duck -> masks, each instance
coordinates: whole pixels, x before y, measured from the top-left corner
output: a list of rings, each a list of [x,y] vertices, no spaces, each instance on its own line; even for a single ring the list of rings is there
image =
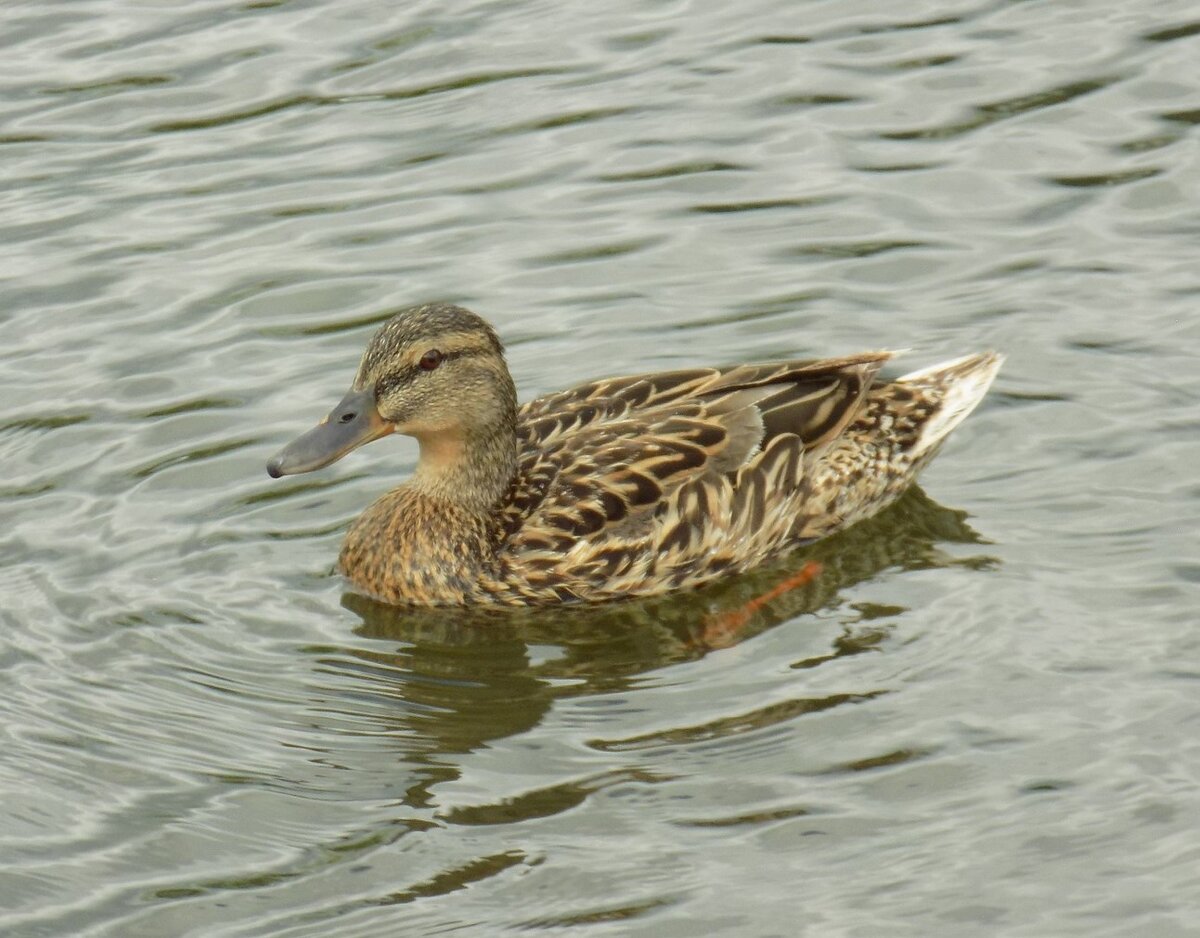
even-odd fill
[[[693,368],[599,379],[519,403],[498,333],[483,318],[457,304],[431,303],[404,309],[383,322],[366,347],[348,393],[318,424],[280,450],[266,465],[272,478],[322,469],[366,443],[397,433],[416,438],[420,456],[409,479],[377,498],[348,528],[336,567],[355,590],[383,603],[401,606],[531,606],[604,602],[693,588],[752,569],[877,514],[899,497],[937,453],[949,434],[982,400],[1004,360],[996,351],[972,354],[885,381],[877,374],[896,352],[876,351],[832,358]]]

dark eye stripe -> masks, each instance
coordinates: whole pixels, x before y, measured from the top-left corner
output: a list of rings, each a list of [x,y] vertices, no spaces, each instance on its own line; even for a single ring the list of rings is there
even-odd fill
[[[409,383],[430,372],[417,365],[408,365],[400,372],[381,377],[376,383],[375,392],[376,400],[400,387]],[[461,349],[449,352],[442,352],[439,366],[451,360],[464,357],[470,357],[483,354],[488,350],[482,349]]]

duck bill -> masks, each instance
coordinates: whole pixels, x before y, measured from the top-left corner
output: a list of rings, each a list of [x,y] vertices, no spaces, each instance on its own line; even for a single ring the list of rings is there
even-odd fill
[[[268,474],[274,478],[313,471],[329,465],[364,444],[393,432],[394,426],[381,417],[375,404],[373,387],[349,392],[329,414],[315,427],[288,444],[267,463]]]

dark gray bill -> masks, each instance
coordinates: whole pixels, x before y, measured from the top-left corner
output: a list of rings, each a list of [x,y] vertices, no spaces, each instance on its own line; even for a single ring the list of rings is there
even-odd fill
[[[381,417],[375,405],[373,387],[359,391],[350,391],[318,425],[287,445],[267,463],[268,474],[273,478],[312,471],[329,465],[359,446],[392,432],[394,427]]]

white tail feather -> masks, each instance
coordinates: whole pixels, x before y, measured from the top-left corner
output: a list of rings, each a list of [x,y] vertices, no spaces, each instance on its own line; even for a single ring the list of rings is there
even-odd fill
[[[923,426],[913,452],[914,456],[918,457],[936,448],[956,426],[974,410],[986,394],[1004,360],[1004,356],[994,352],[985,352],[943,362],[902,376],[897,382],[911,384],[935,391],[941,399],[941,405]]]

